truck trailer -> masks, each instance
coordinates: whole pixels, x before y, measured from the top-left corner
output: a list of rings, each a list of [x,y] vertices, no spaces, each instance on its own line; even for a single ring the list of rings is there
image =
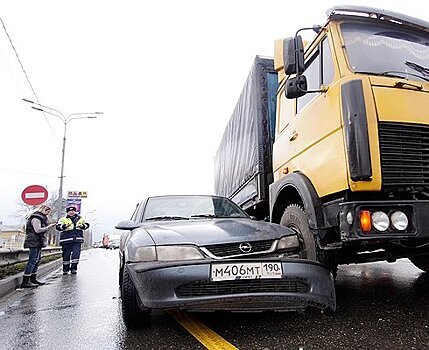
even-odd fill
[[[289,227],[298,233],[304,258],[325,262],[334,272],[338,264],[344,264],[407,258],[420,269],[429,272],[429,22],[387,10],[356,6],[337,6],[328,10],[326,24],[298,29],[294,37],[275,41],[274,58],[256,56],[252,68],[224,133],[215,158],[215,193],[232,199],[250,215]],[[315,38],[305,45],[299,33],[303,30],[314,30]]]

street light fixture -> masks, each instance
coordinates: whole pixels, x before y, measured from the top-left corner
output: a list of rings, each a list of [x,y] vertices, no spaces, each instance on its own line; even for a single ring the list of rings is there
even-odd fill
[[[33,104],[38,106],[32,106],[32,109],[46,113],[54,116],[58,118],[62,121],[64,125],[64,129],[62,151],[61,169],[60,178],[59,194],[58,203],[58,208],[57,219],[59,220],[61,216],[62,210],[63,183],[64,173],[65,148],[66,144],[66,139],[67,125],[70,121],[80,119],[95,119],[99,115],[105,114],[102,112],[74,113],[65,115],[59,111],[51,107],[45,106],[35,102],[27,99],[22,99],[26,102]]]

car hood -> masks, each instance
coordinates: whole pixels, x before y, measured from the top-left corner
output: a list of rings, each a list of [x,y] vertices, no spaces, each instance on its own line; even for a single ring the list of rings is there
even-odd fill
[[[191,244],[199,246],[247,241],[254,241],[275,239],[287,235],[294,235],[293,231],[285,227],[275,224],[243,218],[238,219],[201,219],[185,221],[166,221],[146,224],[142,227],[152,238],[156,245],[185,244]]]

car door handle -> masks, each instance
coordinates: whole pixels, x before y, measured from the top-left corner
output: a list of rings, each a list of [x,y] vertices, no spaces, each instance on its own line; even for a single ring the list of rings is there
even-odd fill
[[[289,137],[289,141],[293,141],[298,137],[298,133],[295,131],[293,131]]]

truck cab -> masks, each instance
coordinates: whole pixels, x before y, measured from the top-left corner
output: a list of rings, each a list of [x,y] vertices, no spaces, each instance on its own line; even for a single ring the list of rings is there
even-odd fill
[[[288,226],[300,233],[303,248],[308,258],[320,260],[332,265],[382,260],[393,261],[406,256],[419,268],[429,272],[429,23],[409,16],[384,10],[355,6],[340,6],[328,10],[326,24],[314,28],[318,33],[305,48],[299,35],[276,42],[274,68],[278,76],[276,104],[275,132],[272,145],[272,166],[273,180],[269,187],[269,213],[271,221]]]

